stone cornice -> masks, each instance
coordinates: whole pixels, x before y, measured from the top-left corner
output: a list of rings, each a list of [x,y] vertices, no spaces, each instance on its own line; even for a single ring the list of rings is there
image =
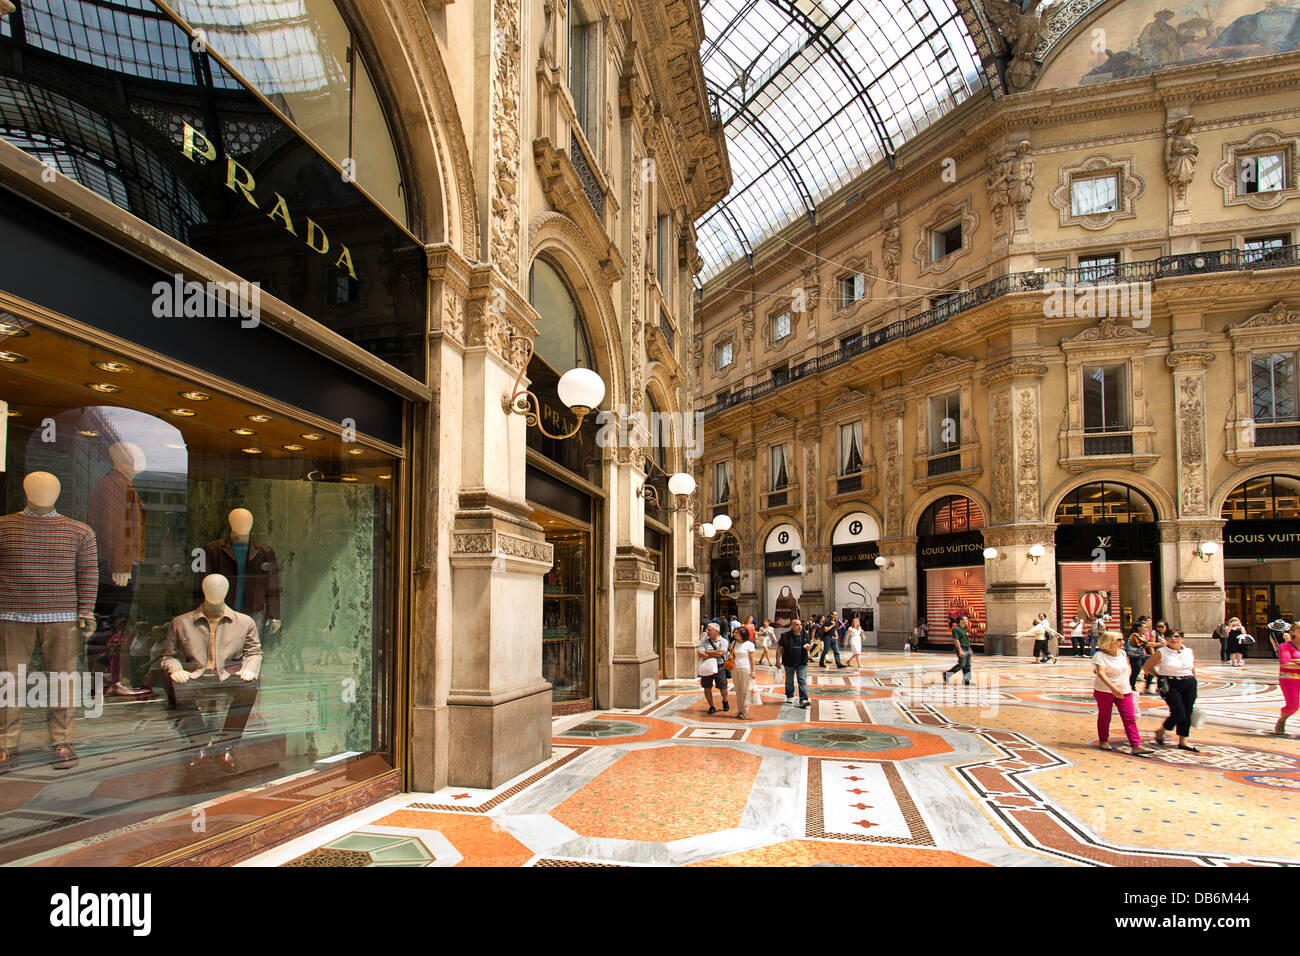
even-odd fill
[[[1047,365],[1030,358],[1020,357],[1011,357],[989,365],[980,379],[980,384],[986,387],[1019,378],[1040,378],[1046,375],[1048,369]]]

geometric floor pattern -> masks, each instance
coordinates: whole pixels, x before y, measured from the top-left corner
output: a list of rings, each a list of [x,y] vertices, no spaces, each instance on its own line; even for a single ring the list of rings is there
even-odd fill
[[[1300,739],[1270,734],[1281,703],[1274,661],[1251,662],[1245,670],[1201,663],[1196,754],[1165,747],[1149,758],[1098,750],[1089,663],[1067,657],[1049,666],[1001,656],[976,658],[972,686],[943,686],[938,676],[951,662],[945,654],[864,653],[863,666],[849,670],[809,669],[811,708],[786,704],[775,670],[760,667],[756,678],[765,703],[752,707],[748,722],[722,712],[709,715],[696,682],[662,682],[657,699],[640,710],[601,711],[555,719],[552,758],[492,791],[460,788],[394,797],[243,862],[241,866],[989,866],[1272,866],[1300,864]],[[1138,698],[1144,743],[1167,710],[1158,696]],[[1117,714],[1110,739],[1124,741]]]

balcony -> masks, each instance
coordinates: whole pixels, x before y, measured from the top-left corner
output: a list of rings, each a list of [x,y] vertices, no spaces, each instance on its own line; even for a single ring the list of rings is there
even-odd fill
[[[846,494],[861,491],[863,486],[862,474],[857,474],[838,478],[836,482],[836,494]]]
[[[953,316],[974,309],[1007,295],[1028,292],[1042,292],[1049,283],[1065,286],[1095,283],[1096,265],[1081,269],[1055,269],[998,276],[972,289],[954,294],[937,307],[872,331],[865,339],[790,367],[780,381],[773,380],[741,389],[702,409],[705,419],[768,394],[808,374],[815,374],[838,366],[868,351],[940,326]],[[1116,265],[1109,283],[1149,282],[1158,284],[1163,280],[1213,273],[1300,267],[1300,244],[1265,251],[1233,249],[1185,254]]]
[[[1254,443],[1256,447],[1271,447],[1300,445],[1300,424],[1294,423],[1283,424],[1279,423],[1257,423],[1255,430]]]
[[[929,458],[927,465],[927,476],[931,477],[949,474],[959,471],[961,467],[961,453],[952,453]]]
[[[1084,452],[1085,456],[1108,455],[1133,455],[1133,436],[1131,432],[1116,433],[1090,434],[1084,435]]]

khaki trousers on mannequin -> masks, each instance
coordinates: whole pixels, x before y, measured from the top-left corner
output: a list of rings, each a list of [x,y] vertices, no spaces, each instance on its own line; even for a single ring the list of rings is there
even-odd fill
[[[17,684],[19,668],[29,664],[38,638],[41,646],[44,672],[72,673],[77,657],[78,627],[76,622],[32,623],[0,620],[0,671],[13,675],[13,690],[20,702],[25,699],[26,686]],[[0,711],[0,748],[12,749],[17,747],[20,739],[23,710],[19,707],[2,707]],[[70,706],[52,707],[48,707],[48,724],[52,744],[70,743],[74,709]]]

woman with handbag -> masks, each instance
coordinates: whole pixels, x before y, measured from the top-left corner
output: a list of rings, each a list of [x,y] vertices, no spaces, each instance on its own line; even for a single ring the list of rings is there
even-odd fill
[[[1125,647],[1130,670],[1130,685],[1133,691],[1137,693],[1137,685],[1144,665],[1149,656],[1146,648],[1149,637],[1148,630],[1149,626],[1145,618],[1139,618],[1136,628],[1129,637]],[[1150,680],[1148,679],[1146,690],[1150,691]]]
[[[1244,637],[1248,636],[1246,630],[1238,617],[1233,617],[1228,620],[1226,628],[1226,638],[1225,642],[1228,650],[1230,666],[1238,667],[1244,666],[1243,662],[1245,643]]]
[[[1112,709],[1118,708],[1131,751],[1134,756],[1147,756],[1154,752],[1143,747],[1136,719],[1135,702],[1136,695],[1130,686],[1131,674],[1125,674],[1129,669],[1120,649],[1124,642],[1122,634],[1116,631],[1104,631],[1099,640],[1098,651],[1092,658],[1094,681],[1093,693],[1097,704],[1097,718],[1098,748],[1112,752],[1116,749],[1109,742]]]
[[[763,625],[759,630],[757,643],[761,653],[760,660],[756,663],[771,666],[769,652],[776,642],[776,636],[770,620],[765,618]],[[779,657],[778,665],[779,670]]]
[[[1169,708],[1169,716],[1155,732],[1155,743],[1165,747],[1165,733],[1174,730],[1178,737],[1178,749],[1199,754],[1199,749],[1188,744],[1192,720],[1192,714],[1197,695],[1194,652],[1184,645],[1182,631],[1174,631],[1167,636],[1163,646],[1157,647],[1144,666],[1143,671],[1150,679],[1153,674],[1159,678],[1163,696]]]

